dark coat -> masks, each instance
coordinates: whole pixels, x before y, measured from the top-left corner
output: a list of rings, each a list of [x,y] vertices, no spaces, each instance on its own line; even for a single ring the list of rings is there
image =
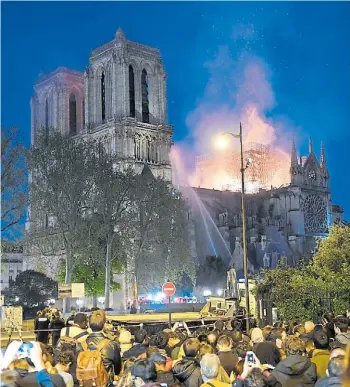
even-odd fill
[[[105,367],[108,372],[114,372],[114,375],[118,375],[120,372],[122,363],[120,353],[119,347],[115,341],[109,340],[109,342],[101,351],[103,363]],[[87,337],[86,341],[88,348],[92,350],[96,349],[99,344],[100,344],[102,340],[106,339],[106,336],[101,332],[93,332]]]
[[[316,383],[317,378],[316,371],[316,366],[311,362],[309,358],[299,355],[288,355],[287,358],[278,363],[275,369],[271,373],[269,380],[269,385],[273,385],[274,380],[279,382],[283,387],[287,387],[312,386]]]
[[[123,353],[123,359],[128,359],[132,357],[138,358],[141,355],[146,353],[148,349],[148,346],[144,344],[136,344],[128,350]]]
[[[200,387],[203,382],[201,374],[200,366],[197,360],[194,358],[185,357],[174,365],[172,369],[173,374],[178,381],[186,387]]]
[[[55,347],[60,337],[61,329],[65,327],[65,325],[66,325],[64,320],[60,318],[54,318],[51,322],[49,326],[49,329],[52,330],[52,343],[54,347]]]
[[[263,343],[259,343],[254,346],[253,351],[259,360],[261,364],[268,364],[274,366],[274,367],[280,362],[281,358],[280,352],[276,345],[274,343],[270,342],[261,342]]]
[[[21,387],[38,387],[40,386],[36,378],[36,376],[37,372],[21,372],[15,382],[15,385]],[[66,387],[64,380],[61,375],[57,374],[51,374],[50,377],[53,387]]]
[[[220,362],[222,366],[225,370],[229,378],[235,366],[238,362],[239,360],[237,355],[230,351],[226,351],[228,352],[218,352],[218,356],[220,360]]]
[[[37,339],[38,341],[44,343],[42,344],[47,344],[48,342],[48,338],[49,332],[48,330],[50,322],[48,318],[44,317],[40,317],[36,320],[36,324],[35,329],[37,332]]]
[[[175,380],[174,376],[172,372],[162,371],[158,371],[157,373],[157,377],[156,382],[162,384],[166,384],[169,386],[175,384]]]

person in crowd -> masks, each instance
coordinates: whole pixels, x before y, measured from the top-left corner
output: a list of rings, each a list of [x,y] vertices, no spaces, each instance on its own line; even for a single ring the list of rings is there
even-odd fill
[[[172,358],[172,354],[173,350],[177,347],[179,347],[180,341],[179,334],[176,332],[171,331],[167,333],[168,337],[168,342],[166,347],[165,348],[166,353],[168,357]]]
[[[327,370],[327,374],[325,377],[321,378],[316,382],[315,387],[326,387],[330,386],[335,387],[342,387],[342,378],[345,371],[345,352],[343,349],[337,348],[331,352],[330,357],[328,364]]]
[[[89,333],[88,330],[88,317],[83,313],[78,313],[74,315],[74,319],[72,323],[61,329],[60,335],[61,339],[63,337],[77,338],[75,339],[79,342],[85,341]]]
[[[274,367],[281,361],[281,354],[279,350],[276,345],[272,342],[270,341],[265,341],[267,342],[262,342],[257,344],[253,347],[253,351],[258,359],[259,359],[260,363],[264,365],[270,365]]]
[[[243,341],[243,337],[242,330],[241,332],[238,328],[237,330],[232,331],[231,335],[230,335],[232,340],[232,344],[233,348],[236,348],[238,344],[242,342]]]
[[[101,354],[104,366],[107,371],[112,377],[115,375],[119,375],[122,365],[120,351],[118,346],[116,342],[111,340],[107,338],[103,332],[103,328],[106,322],[106,317],[105,312],[101,310],[98,310],[91,313],[90,320],[90,326],[92,333],[86,338],[86,342],[89,349],[95,350],[104,340],[105,344],[101,351]]]
[[[293,331],[293,335],[298,337],[302,337],[301,336],[305,335],[306,331],[303,325],[302,324],[298,324],[298,325],[294,327]]]
[[[270,325],[265,325],[267,326],[263,327],[262,332],[264,340],[266,341],[267,336],[268,336],[271,331],[273,327]]]
[[[283,360],[280,361],[272,371],[268,379],[270,385],[274,385],[278,382],[283,386],[314,386],[317,379],[316,368],[315,364],[312,363],[311,360],[304,356],[305,348],[304,342],[298,337],[291,336],[286,339],[285,346],[287,357]]]
[[[120,332],[118,341],[119,341],[121,355],[123,356],[125,352],[131,349],[132,347],[132,337],[131,333],[127,330],[126,329],[122,329]]]
[[[75,362],[75,356],[73,352],[71,351],[61,351],[58,356],[57,363],[56,361],[55,367],[57,370],[59,375],[61,375],[65,382],[66,386],[67,387],[73,387],[74,383],[72,375],[70,373],[70,369],[71,365]]]
[[[154,340],[154,344],[158,349],[161,354],[163,354],[163,356],[167,357],[167,354],[165,349],[167,346],[169,338],[168,334],[165,332],[163,331],[156,334]]]
[[[247,356],[246,355],[247,352],[252,350],[252,348],[249,342],[243,341],[239,343],[238,344],[234,350],[237,355],[239,359],[243,359]]]
[[[64,320],[60,317],[60,314],[57,310],[54,314],[49,326],[50,332],[52,336],[52,346],[55,348],[60,337],[61,331],[65,326],[66,325]]]
[[[211,345],[207,344],[201,344],[200,347],[198,355],[198,359],[199,361],[207,354],[214,354],[214,349]],[[226,383],[230,383],[230,377],[220,363],[217,379],[220,381]]]
[[[49,327],[50,321],[47,316],[47,311],[43,309],[40,316],[37,320],[37,325],[36,329],[37,335],[37,341],[38,341],[46,345],[48,343],[49,333]]]
[[[218,338],[218,333],[215,331],[211,331],[210,333],[209,331],[207,338],[209,346],[210,344],[213,348],[215,352],[216,351],[216,347]]]
[[[149,359],[142,359],[136,361],[133,365],[131,369],[131,373],[134,379],[134,387],[160,387],[160,384],[156,382],[157,375],[156,368],[153,362]]]
[[[330,355],[329,348],[329,339],[324,329],[319,331],[315,332],[313,336],[313,340],[315,348],[312,354],[311,360],[316,366],[317,373],[317,377],[320,378],[326,376],[326,372]]]
[[[225,370],[228,376],[230,376],[236,364],[239,360],[237,354],[233,353],[232,350],[232,339],[225,335],[223,335],[219,337],[217,345],[218,349],[218,355],[221,364]]]
[[[253,347],[256,344],[260,343],[264,341],[263,333],[261,329],[259,328],[253,328],[251,332],[251,342]]]
[[[142,355],[145,355],[149,346],[149,343],[146,330],[142,329],[140,329],[135,332],[134,337],[134,344],[130,349],[123,353],[123,358],[126,359],[133,357],[137,358]]]
[[[156,382],[160,383],[161,384],[165,384],[169,386],[175,383],[175,379],[173,373],[167,370],[167,360],[161,353],[157,352],[153,354],[152,354],[150,358],[150,360],[155,364],[156,372],[157,370],[157,375]]]
[[[220,381],[219,378],[220,361],[218,356],[214,354],[205,354],[202,358],[200,362],[200,368],[203,381],[202,387],[231,387],[231,384]]]
[[[76,311],[77,310],[73,309],[72,308],[71,313],[66,322],[66,326],[68,326],[73,325],[76,313]]]
[[[233,370],[233,374],[231,376],[233,381],[237,379],[238,376],[242,374],[243,370],[244,360],[242,359],[240,359],[235,366]]]
[[[304,325],[305,331],[305,335],[310,339],[312,339],[313,332],[315,327],[315,324],[311,321],[306,321]]]
[[[306,352],[307,357],[312,358],[312,355],[315,348],[314,343],[315,342],[311,339],[309,339],[305,342],[305,346]]]
[[[335,346],[339,346],[344,348],[348,345],[350,344],[350,333],[349,318],[345,316],[337,316],[334,320],[334,327],[335,333],[336,335],[333,344],[332,342],[332,347]]]
[[[202,384],[202,380],[200,368],[199,364],[196,358],[198,354],[200,345],[198,339],[189,339],[184,342],[183,348],[185,356],[173,366],[172,371],[176,379],[182,384],[186,387],[198,387]]]
[[[218,334],[218,335],[222,334],[225,328],[225,323],[221,320],[217,320],[219,321],[216,321],[214,325],[214,329]]]
[[[6,369],[10,369],[16,371],[17,375],[17,378],[15,383],[17,387],[26,387],[30,386],[37,387],[41,386],[44,387],[66,387],[65,383],[63,379],[52,366],[53,361],[52,356],[48,353],[45,345],[39,342],[34,342],[29,352],[29,356],[18,362],[18,356],[19,350],[23,343],[19,341],[12,341],[8,347],[1,362],[1,370]]]

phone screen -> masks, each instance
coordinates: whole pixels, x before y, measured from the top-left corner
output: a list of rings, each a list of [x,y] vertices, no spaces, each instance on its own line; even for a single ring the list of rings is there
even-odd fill
[[[18,357],[23,358],[25,358],[30,356],[30,349],[33,348],[33,343],[29,342],[26,342],[21,345],[18,350],[20,356]]]
[[[252,353],[248,353],[247,355],[247,359],[248,363],[249,363],[253,364],[254,362],[254,355]]]

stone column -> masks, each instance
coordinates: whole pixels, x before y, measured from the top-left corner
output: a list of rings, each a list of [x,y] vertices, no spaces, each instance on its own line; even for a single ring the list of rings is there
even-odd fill
[[[112,88],[111,91],[112,94],[111,99],[112,106],[111,107],[111,117],[115,118],[117,114],[116,109],[116,100],[117,86],[117,82],[116,63],[116,59],[114,59],[112,63],[111,72],[112,81],[111,88]]]
[[[62,117],[63,115],[62,124],[63,134],[65,134],[69,133],[69,90],[70,89],[66,88],[63,90],[62,97]]]
[[[55,131],[58,131],[58,121],[59,109],[58,94],[58,90],[56,89],[54,89],[53,94],[53,107],[52,112],[53,110],[52,121],[52,126],[54,127]]]
[[[119,119],[126,116],[129,116],[129,79],[128,66],[125,61],[121,56],[118,56],[115,63],[115,83],[116,85],[114,90],[115,100],[115,107],[116,117]]]

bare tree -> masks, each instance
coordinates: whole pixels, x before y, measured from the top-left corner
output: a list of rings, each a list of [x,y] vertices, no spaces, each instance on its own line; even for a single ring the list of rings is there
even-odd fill
[[[1,201],[2,205],[1,218],[1,232],[8,234],[16,234],[21,229],[21,222],[24,218],[27,201],[26,188],[27,181],[26,160],[26,149],[22,143],[16,128],[10,128],[8,132],[2,127],[1,134]]]

